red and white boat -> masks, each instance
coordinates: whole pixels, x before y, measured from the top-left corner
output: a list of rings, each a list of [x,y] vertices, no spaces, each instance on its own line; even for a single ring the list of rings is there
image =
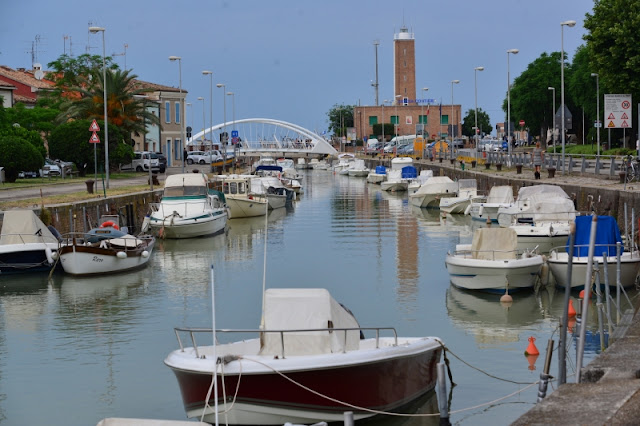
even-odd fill
[[[217,330],[217,336],[228,333],[255,333],[258,338],[208,346],[197,346],[195,342],[213,334],[211,329],[176,328],[180,349],[171,352],[163,362],[174,371],[179,384],[187,416],[214,423],[217,409],[220,422],[235,424],[281,425],[287,422],[300,423],[343,421],[345,411],[352,411],[356,420],[374,416],[376,412],[395,410],[422,396],[434,388],[436,381],[436,369],[444,344],[436,337],[399,337],[392,327],[361,328],[352,313],[333,299],[326,289],[270,289],[265,292],[263,324],[259,330]],[[185,348],[182,340],[188,335],[193,345]],[[213,390],[218,389],[217,405]],[[214,370],[217,382],[214,388]],[[375,337],[363,338],[370,334]]]

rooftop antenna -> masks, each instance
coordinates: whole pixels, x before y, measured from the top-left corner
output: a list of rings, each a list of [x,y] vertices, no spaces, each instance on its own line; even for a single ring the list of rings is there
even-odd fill
[[[127,70],[126,63],[126,57],[128,45],[126,42],[123,46],[124,46],[124,52],[120,53],[114,53],[110,56],[124,56],[124,68],[125,72]]]
[[[88,29],[87,36],[87,42],[86,49],[85,49],[87,54],[91,52],[89,51],[95,47],[92,47],[90,43],[91,37],[90,38],[91,33]],[[94,25],[92,21],[89,21],[88,24],[88,28],[92,27]]]
[[[67,54],[66,46],[67,40],[69,40],[69,52],[68,56],[70,57],[74,56],[72,54],[72,37],[69,35],[65,35],[63,36],[64,50],[63,52],[66,56]]]
[[[375,82],[371,83],[375,90],[375,105],[378,106],[379,104],[379,90],[378,69],[378,47],[380,43],[379,40],[374,40],[373,45],[374,43],[375,53]]]

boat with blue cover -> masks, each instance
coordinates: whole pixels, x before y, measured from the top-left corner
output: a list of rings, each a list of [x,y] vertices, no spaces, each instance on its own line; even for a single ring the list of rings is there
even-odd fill
[[[386,180],[387,176],[387,171],[385,166],[383,165],[380,165],[376,166],[375,170],[369,172],[367,176],[367,182],[370,183],[379,184],[385,180]]]
[[[600,280],[601,286],[605,284],[603,264],[605,255],[607,259],[607,273],[610,287],[615,287],[617,280],[617,253],[619,244],[620,256],[620,283],[625,288],[635,285],[640,267],[640,253],[632,244],[628,251],[624,251],[620,230],[615,218],[608,216],[597,216],[597,221],[593,260],[601,265]],[[592,222],[595,216],[579,216],[575,218],[575,238],[572,262],[571,289],[583,289],[587,280],[588,253]],[[565,287],[568,281],[569,241],[566,246],[552,249],[547,260],[549,267],[558,287]],[[595,282],[593,274],[589,279],[590,285]]]

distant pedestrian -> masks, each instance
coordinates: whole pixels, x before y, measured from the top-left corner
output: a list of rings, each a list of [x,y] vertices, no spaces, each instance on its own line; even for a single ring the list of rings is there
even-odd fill
[[[532,153],[532,160],[535,170],[534,174],[535,178],[536,179],[540,179],[540,172],[541,166],[543,162],[544,156],[544,152],[540,147],[540,142],[537,142],[535,148]]]

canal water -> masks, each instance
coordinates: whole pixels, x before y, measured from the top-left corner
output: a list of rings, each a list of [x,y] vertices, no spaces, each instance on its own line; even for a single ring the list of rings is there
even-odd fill
[[[214,265],[217,328],[257,328],[260,323],[263,277],[267,287],[323,287],[353,312],[363,327],[394,326],[402,336],[437,336],[445,342],[455,385],[450,394],[451,423],[469,425],[507,425],[536,404],[537,386],[527,386],[540,378],[548,339],[554,339],[557,348],[563,295],[553,289],[515,294],[511,307],[501,306],[499,296],[464,292],[452,287],[444,264],[445,254],[459,243],[470,242],[475,226],[467,217],[440,218],[438,212],[410,207],[406,194],[388,194],[361,178],[351,178],[319,170],[304,173],[304,194],[290,207],[271,212],[268,217],[230,220],[227,234],[202,239],[158,241],[148,268],[127,274],[80,279],[55,273],[50,281],[47,275],[0,276],[0,425],[94,425],[105,417],[145,418],[186,420],[176,379],[162,361],[177,345],[173,327],[186,326],[210,327],[212,319],[210,265]],[[594,315],[589,315],[585,365],[601,350]],[[417,417],[411,418],[379,418],[369,424],[396,425],[438,424],[438,418]],[[417,413],[437,412],[437,399],[432,393],[408,408]],[[532,336],[541,355],[535,362],[524,356]],[[568,381],[574,382],[575,344],[570,345]],[[557,376],[556,351],[550,373]]]

